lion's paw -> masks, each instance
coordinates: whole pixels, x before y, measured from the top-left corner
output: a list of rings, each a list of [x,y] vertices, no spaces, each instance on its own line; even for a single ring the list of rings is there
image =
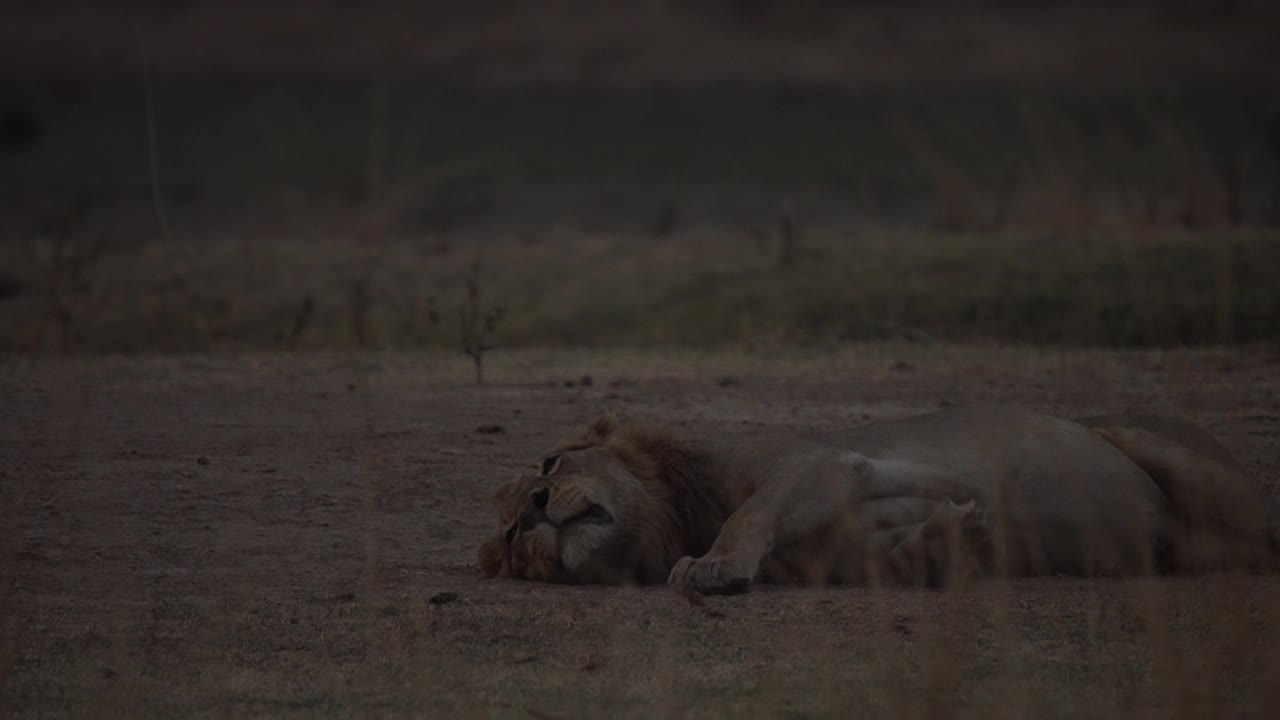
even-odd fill
[[[669,575],[668,584],[690,598],[705,594],[730,594],[744,591],[750,583],[751,573],[744,564],[736,562],[731,558],[705,556],[701,558],[694,558],[686,556],[677,562]]]

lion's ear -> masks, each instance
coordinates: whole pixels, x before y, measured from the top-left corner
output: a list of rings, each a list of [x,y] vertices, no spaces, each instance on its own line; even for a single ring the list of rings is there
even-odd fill
[[[515,478],[499,486],[494,493],[493,500],[499,507],[503,506],[506,502],[514,493],[519,482],[519,478]]]
[[[608,413],[597,418],[589,424],[584,435],[584,440],[593,444],[602,444],[617,430],[619,423],[617,419],[612,413]]]
[[[494,536],[482,544],[478,554],[480,567],[486,577],[491,578],[498,576],[502,568],[504,555],[503,546],[505,541],[499,536]]]

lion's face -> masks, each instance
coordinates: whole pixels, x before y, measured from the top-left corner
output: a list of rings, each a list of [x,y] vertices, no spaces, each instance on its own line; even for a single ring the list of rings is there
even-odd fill
[[[526,469],[515,479],[501,487],[495,497],[500,525],[499,534],[484,544],[479,553],[484,574],[541,581],[575,583],[613,583],[650,582],[666,579],[649,577],[664,572],[668,563],[660,537],[664,520],[661,505],[646,489],[646,484],[605,446],[553,453]]]

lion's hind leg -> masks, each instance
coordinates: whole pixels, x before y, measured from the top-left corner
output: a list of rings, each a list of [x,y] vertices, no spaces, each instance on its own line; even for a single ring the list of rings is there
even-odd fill
[[[889,565],[897,580],[904,583],[936,587],[963,585],[975,576],[990,572],[992,560],[989,515],[985,507],[972,500],[958,504],[949,499],[941,502],[928,519],[910,529],[890,552]]]
[[[1280,548],[1280,531],[1274,500],[1266,496],[1237,467],[1141,428],[1109,426],[1093,428],[1094,432],[1112,444],[1149,475],[1169,499],[1172,511],[1181,526],[1181,533],[1175,539],[1173,569],[1200,571],[1208,570],[1274,568]]]

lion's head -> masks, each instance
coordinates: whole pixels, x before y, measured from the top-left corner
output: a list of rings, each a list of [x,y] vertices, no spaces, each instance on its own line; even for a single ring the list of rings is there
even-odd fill
[[[706,481],[707,463],[702,456],[662,431],[633,425],[621,426],[610,416],[592,422],[583,434],[558,446],[496,491],[499,532],[480,547],[479,560],[485,575],[570,583],[645,584],[665,581],[674,561],[692,551],[705,552],[724,520],[722,505]]]

